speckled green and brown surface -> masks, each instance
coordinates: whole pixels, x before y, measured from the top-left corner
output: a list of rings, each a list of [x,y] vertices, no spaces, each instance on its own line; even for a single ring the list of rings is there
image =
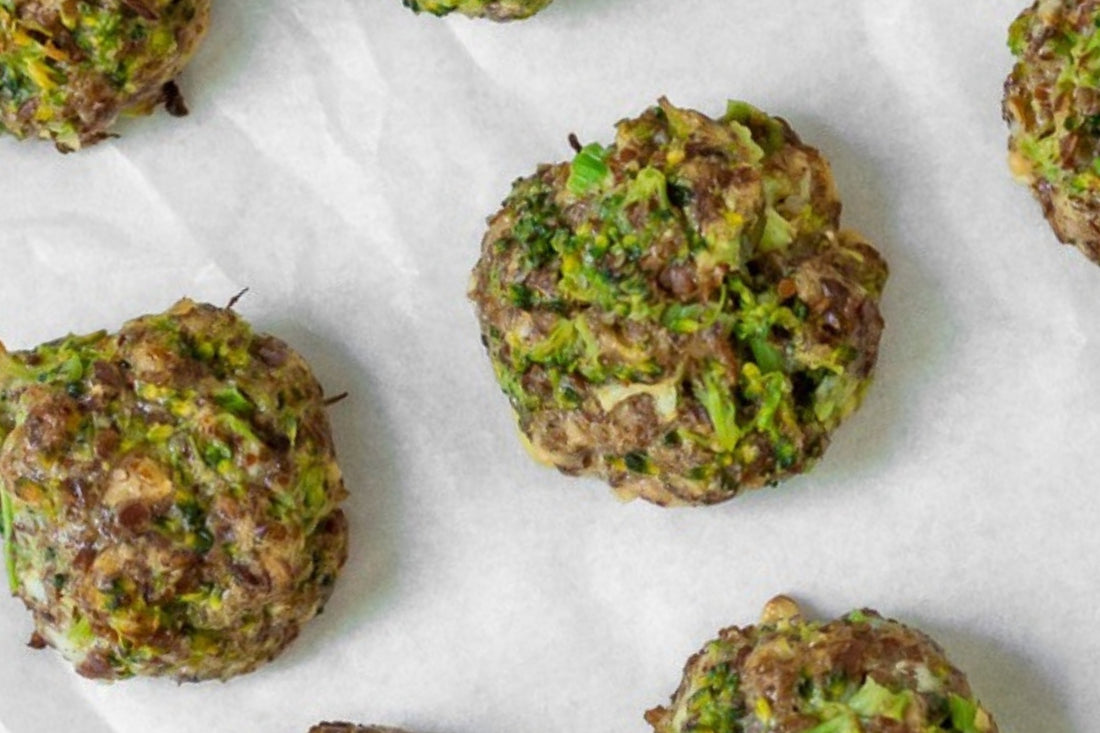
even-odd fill
[[[0,492],[8,583],[34,615],[33,646],[55,646],[85,676],[110,679],[160,674],[182,680],[224,678],[248,671],[277,655],[324,605],[346,555],[346,521],[338,505],[346,494],[335,458],[322,390],[304,360],[277,337],[256,333],[231,310],[182,300],[167,312],[131,320],[117,332],[64,337],[31,350],[0,353]]]
[[[623,497],[639,496],[661,504],[717,502],[807,470],[824,452],[831,432],[858,406],[875,364],[883,322],[877,304],[888,270],[879,253],[856,233],[838,228],[841,207],[826,160],[816,150],[802,143],[786,122],[735,101],[718,120],[662,102],[638,118],[620,122],[614,145],[585,145],[570,163],[541,166],[535,175],[517,181],[500,211],[491,218],[470,288],[492,365],[534,456],[568,473],[604,476]]]
[[[0,128],[18,137],[52,139],[61,151],[71,151],[103,139],[120,114],[147,114],[163,101],[174,114],[186,113],[178,90],[172,83],[196,49],[207,29],[211,0],[0,0]]]
[[[791,600],[780,596],[767,604],[759,626],[728,627],[688,661],[681,684],[668,706],[651,709],[645,717],[658,733],[998,733],[995,722],[974,696],[964,674],[950,663],[939,645],[923,633],[866,609],[826,623],[807,621]]]
[[[405,5],[417,12],[424,12],[439,16],[456,13],[475,18],[486,18],[497,21],[508,21],[528,18],[548,6],[553,0],[403,0]]]
[[[1100,265],[1100,3],[1093,0],[1038,0],[1015,20],[1009,31],[1009,46],[1017,62],[1005,85],[1004,116],[1010,127],[1010,165],[1015,178],[1031,186],[1059,240],[1078,248],[1088,257]]]

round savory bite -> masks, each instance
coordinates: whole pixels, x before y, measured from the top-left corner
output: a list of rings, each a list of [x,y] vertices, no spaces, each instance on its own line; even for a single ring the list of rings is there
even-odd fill
[[[688,661],[681,683],[668,706],[651,709],[645,716],[656,733],[927,733],[932,732],[997,733],[997,726],[986,709],[976,700],[964,675],[949,662],[940,646],[925,634],[865,609],[827,623],[806,622],[794,602],[782,595],[767,604],[759,626],[727,628]]]
[[[34,616],[33,647],[54,646],[86,677],[108,679],[154,674],[188,682],[245,673],[273,658],[298,635],[301,625],[321,611],[346,556],[347,521],[338,505],[346,494],[334,453],[323,392],[304,360],[279,338],[255,332],[231,310],[182,300],[163,314],[142,316],[125,324],[119,332],[66,337],[23,352],[0,352],[0,499],[8,583]]]
[[[438,16],[442,16],[455,12],[474,18],[486,18],[496,21],[508,21],[528,18],[548,6],[553,0],[403,0],[405,6],[417,12],[426,12]]]
[[[1010,129],[1010,167],[1014,176],[1031,188],[1059,240],[1074,246],[1100,265],[1100,2],[1076,0],[1038,0],[1015,20],[1009,31],[1009,47],[1018,60],[1005,85],[1003,112]]]
[[[0,128],[20,138],[35,137],[53,140],[60,151],[69,152],[104,139],[120,114],[149,114],[162,101],[173,115],[187,114],[179,91],[173,81],[196,49],[209,24],[210,0],[5,0],[0,3]]]
[[[841,207],[826,160],[783,122],[741,102],[730,102],[726,114],[717,120],[663,101],[637,118],[619,122],[615,144],[579,146],[572,162],[541,166],[534,175],[519,180],[489,225],[469,287],[492,364],[533,456],[567,473],[603,476],[625,498],[637,496],[659,504],[711,504],[807,470],[825,449],[834,428],[859,405],[875,364],[883,323],[877,303],[888,273],[881,255],[856,233],[838,228]]]

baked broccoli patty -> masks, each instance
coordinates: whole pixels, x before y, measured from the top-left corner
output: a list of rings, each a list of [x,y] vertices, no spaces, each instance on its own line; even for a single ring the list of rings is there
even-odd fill
[[[1031,187],[1057,237],[1100,264],[1100,3],[1096,0],[1038,0],[1015,20],[1009,31],[1009,47],[1018,60],[1005,85],[1004,116],[1010,127],[1010,166],[1015,178]]]
[[[104,139],[120,114],[148,114],[162,101],[174,115],[187,113],[174,80],[196,49],[208,26],[210,0],[0,0],[0,128],[20,138],[35,137],[52,139],[60,151],[72,151]]]
[[[553,0],[403,0],[405,6],[417,12],[427,12],[438,16],[442,16],[455,12],[474,18],[487,18],[497,21],[507,21],[528,18],[548,6]]]
[[[948,661],[943,651],[929,636],[869,610],[855,611],[842,618],[826,623],[804,621],[792,600],[780,596],[766,605],[760,626],[728,627],[688,661],[682,681],[669,706],[649,710],[645,717],[657,733],[997,733],[997,727],[989,713],[976,700],[964,675]]]
[[[884,260],[859,234],[838,228],[841,208],[827,162],[783,121],[735,101],[717,121],[663,101],[637,118],[619,122],[615,144],[579,146],[572,162],[541,166],[534,175],[518,180],[488,228],[470,286],[490,360],[534,456],[568,473],[606,477],[622,497],[638,496],[660,504],[713,503],[807,470],[825,449],[831,432],[857,407],[872,374],[883,324],[877,303],[888,273]]]
[[[275,657],[323,607],[346,556],[346,520],[338,505],[346,494],[335,458],[323,393],[305,361],[279,338],[254,332],[233,311],[183,299],[164,314],[142,316],[125,324],[119,332],[66,337],[27,351],[0,352],[0,504],[9,584],[34,615],[33,647],[55,646],[83,676],[107,679],[154,674],[191,681],[242,674]]]

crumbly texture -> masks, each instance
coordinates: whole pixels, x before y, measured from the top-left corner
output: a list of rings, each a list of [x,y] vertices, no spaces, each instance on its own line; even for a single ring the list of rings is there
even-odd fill
[[[1100,0],[1039,0],[1020,15],[1010,27],[1008,44],[1017,61],[1005,85],[1003,112],[1010,129],[1010,167],[1016,179],[1030,186],[1059,240],[1076,247],[1093,261],[1100,265]]]
[[[334,453],[323,393],[305,361],[278,338],[256,333],[231,310],[182,300],[164,314],[143,316],[125,324],[118,333],[69,336],[28,351],[0,352],[0,495],[7,573],[11,588],[32,613],[36,630],[30,646],[54,646],[86,677],[108,679],[157,674],[185,681],[228,677],[249,671],[275,656],[296,637],[302,624],[321,611],[346,556],[347,522],[338,505],[346,493]]]
[[[645,714],[655,733],[995,733],[999,730],[989,713],[975,698],[964,675],[948,661],[942,649],[925,634],[869,610],[855,611],[830,623],[805,622],[795,603],[781,596],[769,603],[759,626],[727,628],[688,661],[682,681],[668,707],[656,707]]]
[[[119,115],[149,114],[162,101],[173,115],[187,114],[174,80],[193,54],[207,29],[211,0],[0,0],[0,128],[20,138],[52,139],[60,151],[69,152],[104,139]]]
[[[443,16],[454,12],[474,18],[486,18],[496,21],[508,21],[528,18],[548,6],[553,0],[403,0],[405,6],[417,12],[425,12],[438,16]]]
[[[831,432],[858,406],[875,366],[883,323],[878,306],[888,267],[875,249],[854,232],[838,229],[841,208],[827,162],[782,121],[741,102],[730,102],[726,115],[716,120],[663,101],[637,118],[619,122],[615,144],[581,146],[571,163],[541,166],[535,174],[517,181],[500,211],[491,218],[469,288],[491,362],[533,456],[568,473],[601,476],[625,498],[637,496],[661,504],[711,504],[807,470],[825,450]]]

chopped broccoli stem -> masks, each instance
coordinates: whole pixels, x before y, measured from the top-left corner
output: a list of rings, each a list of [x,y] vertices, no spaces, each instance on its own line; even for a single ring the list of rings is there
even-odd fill
[[[19,584],[16,572],[15,544],[13,535],[14,527],[14,511],[12,499],[3,482],[0,480],[0,529],[2,529],[7,577],[10,590],[14,593],[18,588]]]

